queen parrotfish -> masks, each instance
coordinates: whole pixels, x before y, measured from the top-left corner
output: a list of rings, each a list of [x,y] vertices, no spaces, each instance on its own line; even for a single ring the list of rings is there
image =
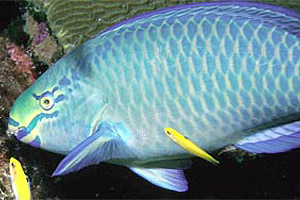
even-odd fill
[[[163,128],[170,127],[181,132],[198,146],[208,152],[212,152],[229,145],[254,153],[274,153],[286,151],[300,147],[300,14],[280,7],[258,3],[242,2],[213,2],[177,6],[151,12],[122,22],[102,32],[60,59],[17,99],[10,113],[8,132],[13,133],[19,140],[35,147],[66,155],[54,172],[53,176],[63,175],[104,161],[110,163],[125,166],[150,182],[161,187],[180,192],[188,190],[188,184],[183,170],[190,166],[190,159],[193,155],[183,149],[166,136]]]

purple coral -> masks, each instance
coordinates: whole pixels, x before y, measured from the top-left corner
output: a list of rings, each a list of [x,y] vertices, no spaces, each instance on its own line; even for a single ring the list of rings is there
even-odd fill
[[[32,45],[35,46],[39,44],[45,39],[49,36],[48,29],[47,31],[46,23],[44,22],[40,22],[42,23],[38,23],[37,27],[37,31],[35,35],[34,36],[33,40]]]
[[[14,61],[17,67],[17,71],[20,73],[24,73],[28,75],[29,77],[29,83],[32,84],[35,80],[35,78],[33,70],[32,70],[34,66],[32,61],[31,60],[31,59],[23,50],[13,43],[7,43],[6,45],[6,49],[7,49],[11,59],[12,60]]]

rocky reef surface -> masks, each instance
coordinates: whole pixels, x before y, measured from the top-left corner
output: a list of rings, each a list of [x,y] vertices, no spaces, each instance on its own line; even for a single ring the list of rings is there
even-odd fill
[[[35,173],[30,173],[32,195],[34,199],[40,199],[41,191],[41,187],[43,178],[41,174],[43,170],[40,165],[32,163],[33,159],[27,154],[25,150],[27,147],[19,143],[16,139],[5,134],[6,131],[9,111],[17,97],[28,87],[35,81],[34,65],[31,58],[25,52],[27,51],[23,48],[18,46],[5,37],[0,37],[0,123],[1,121],[0,128],[0,199],[14,199],[14,195],[11,188],[9,169],[9,160],[12,156],[20,160],[23,165],[25,173],[29,174],[29,172],[35,171]]]
[[[32,48],[34,54],[37,58],[38,60],[43,62],[47,65],[50,66],[60,57],[62,50],[63,49],[59,46],[54,38],[50,36],[48,27],[47,26],[46,22],[40,22],[36,21],[28,12],[24,15],[26,23],[24,27],[25,32],[28,34],[31,42],[30,44]]]
[[[71,50],[85,41],[91,38],[101,31],[116,23],[143,13],[167,7],[183,4],[199,2],[208,2],[208,0],[132,0],[75,0],[70,0],[66,1],[56,0],[47,1],[41,0],[29,0],[36,8],[46,13],[49,25],[49,26],[66,52]],[[265,2],[284,6],[293,9],[299,9],[300,5],[300,1],[290,0],[283,1],[281,0],[256,0],[259,2]]]
[[[11,186],[9,170],[9,161],[10,157],[15,157],[22,163],[24,171],[28,176],[31,183],[31,190],[33,199],[44,199],[48,197],[56,198],[50,194],[51,189],[49,189],[45,186],[49,183],[45,179],[52,177],[46,173],[42,164],[37,162],[36,158],[38,158],[44,155],[42,151],[37,151],[19,142],[13,137],[8,136],[6,133],[9,111],[17,97],[28,87],[34,83],[35,79],[47,69],[47,61],[43,61],[43,57],[39,59],[39,55],[49,55],[48,57],[54,57],[54,54],[50,55],[48,50],[59,51],[55,40],[55,47],[48,47],[44,41],[52,37],[48,34],[44,27],[43,30],[31,27],[30,30],[34,35],[43,34],[44,38],[39,38],[39,40],[32,38],[23,31],[25,26],[25,14],[24,19],[19,16],[11,19],[5,29],[0,30],[0,199],[14,199],[14,195]],[[46,53],[42,53],[38,52],[38,45],[44,46],[41,48],[47,48]],[[4,2],[3,5],[0,3],[1,8],[11,7],[8,2]],[[38,28],[38,22],[35,22]],[[19,13],[19,9],[15,12]]]

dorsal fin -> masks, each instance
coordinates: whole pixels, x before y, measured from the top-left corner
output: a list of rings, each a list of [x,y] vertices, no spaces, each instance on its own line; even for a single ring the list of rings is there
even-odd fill
[[[158,10],[143,14],[116,24],[109,28],[99,33],[98,35],[101,35],[112,30],[118,30],[126,27],[134,25],[132,24],[148,23],[151,21],[161,20],[165,18],[169,19],[174,17],[183,16],[193,16],[198,15],[205,16],[209,15],[214,16],[219,16],[236,17],[240,19],[244,18],[258,21],[275,26],[284,30],[294,35],[300,36],[300,13],[282,7],[269,4],[262,3],[248,2],[233,2],[214,2],[198,3],[183,5],[176,6]]]

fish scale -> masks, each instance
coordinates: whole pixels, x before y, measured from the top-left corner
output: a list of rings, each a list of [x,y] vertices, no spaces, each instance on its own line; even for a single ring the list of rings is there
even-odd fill
[[[208,149],[216,145],[213,141],[218,137],[225,139],[217,146],[223,146],[229,136],[247,129],[299,111],[299,94],[294,89],[297,85],[295,70],[298,70],[299,62],[299,55],[294,54],[300,50],[299,39],[271,23],[269,19],[276,20],[273,14],[258,8],[253,8],[257,18],[237,6],[224,6],[220,9],[213,7],[196,7],[189,10],[177,10],[148,17],[147,20],[141,19],[107,31],[87,43],[84,47],[95,50],[101,49],[100,53],[94,54],[100,61],[99,72],[95,81],[103,80],[111,108],[107,118],[122,121],[127,125],[131,131],[142,136],[133,138],[128,142],[132,148],[140,149],[151,141],[151,147],[140,154],[154,157],[161,153],[160,143],[163,136],[163,128],[169,126],[184,132],[199,145]],[[167,153],[176,146],[169,142],[164,147]],[[287,16],[281,15],[288,20],[298,24]],[[280,71],[273,70],[273,66],[279,66]],[[237,141],[244,135],[235,136]],[[259,98],[262,105],[256,105]],[[228,117],[229,123],[223,122]],[[182,152],[178,147],[177,152]]]

